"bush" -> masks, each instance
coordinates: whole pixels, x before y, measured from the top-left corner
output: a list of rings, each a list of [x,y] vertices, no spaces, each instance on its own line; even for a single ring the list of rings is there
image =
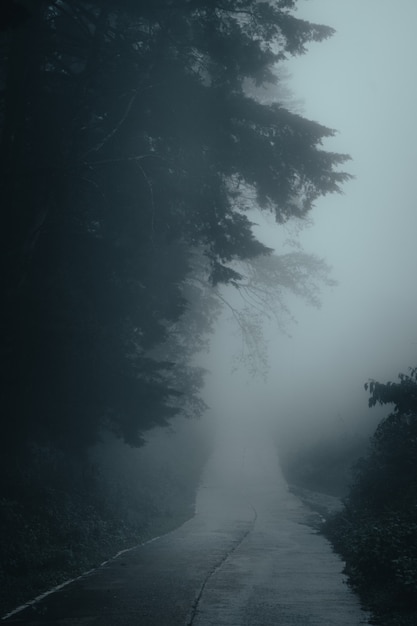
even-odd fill
[[[415,409],[417,393],[417,370],[411,370],[410,376],[400,375],[400,383],[383,384],[372,382],[369,387],[371,394],[369,405],[393,403],[395,410],[379,424],[371,440],[370,453],[355,466],[355,480],[345,501],[345,509],[326,523],[324,531],[332,542],[336,551],[340,553],[346,562],[346,571],[350,583],[359,593],[375,615],[376,623],[384,625],[411,625],[417,623],[417,413]]]
[[[2,458],[0,514],[0,615],[54,586],[97,566],[121,550],[173,529],[192,516],[195,493],[205,456],[202,449],[194,438],[194,451],[184,462],[184,468],[172,459],[169,473],[163,470],[167,454],[151,464],[149,451],[130,448],[117,441],[105,453],[105,459],[88,455],[74,457],[50,446],[32,444],[23,450],[20,457],[15,456],[7,462]],[[124,466],[119,462],[122,458],[131,460]],[[184,454],[178,449],[177,455]]]

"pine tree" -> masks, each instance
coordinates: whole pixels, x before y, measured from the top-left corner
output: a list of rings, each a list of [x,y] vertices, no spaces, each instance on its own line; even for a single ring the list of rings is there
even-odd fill
[[[44,437],[75,448],[89,446],[103,427],[110,427],[132,444],[140,442],[140,433],[174,415],[172,400],[178,391],[169,384],[175,364],[153,360],[149,355],[167,340],[169,327],[180,319],[187,305],[183,287],[192,266],[193,249],[207,257],[211,284],[242,280],[232,263],[271,253],[253,234],[244,196],[249,192],[263,210],[272,211],[279,223],[308,214],[319,196],[339,191],[349,175],[339,169],[348,156],[325,151],[320,144],[334,132],[277,104],[262,104],[251,96],[247,87],[275,82],[274,64],[294,54],[304,53],[307,43],[331,36],[332,29],[294,18],[295,1],[253,2],[246,0],[146,0],[51,2],[28,2],[30,16],[2,34],[0,44],[4,52],[0,75],[5,87],[1,97],[0,189],[4,214],[1,247],[2,265],[7,268],[1,287],[5,302],[1,321],[7,341],[3,351],[6,367],[2,379],[5,413],[15,440]]]

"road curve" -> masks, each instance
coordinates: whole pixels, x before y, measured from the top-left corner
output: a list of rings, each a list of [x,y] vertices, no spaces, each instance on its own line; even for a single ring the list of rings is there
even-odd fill
[[[275,451],[267,439],[253,434],[238,441],[221,441],[208,465],[197,497],[195,517],[173,532],[124,553],[103,566],[5,619],[4,623],[38,626],[165,626],[357,626],[368,623],[367,617],[345,584],[341,573],[342,564],[325,539],[314,531],[309,524],[311,513],[288,489],[278,467]]]

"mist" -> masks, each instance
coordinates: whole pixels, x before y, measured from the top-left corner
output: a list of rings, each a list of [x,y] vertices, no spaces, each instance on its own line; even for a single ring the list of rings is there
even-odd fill
[[[21,613],[30,624],[38,608],[49,620],[84,619],[92,588],[107,599],[95,604],[97,622],[105,626],[114,614],[129,626],[128,606],[138,623],[158,624],[294,623],[292,618],[342,626],[364,623],[363,608],[343,584],[342,565],[366,607],[374,568],[398,583],[398,597],[412,596],[417,575],[410,567],[407,538],[416,532],[411,511],[416,498],[414,432],[417,334],[415,165],[417,161],[417,90],[415,79],[417,5],[414,0],[376,0],[272,2],[153,2],[7,0],[0,9],[0,193],[4,216],[0,252],[3,266],[1,323],[4,339],[1,387],[5,426],[1,446],[0,609]],[[44,607],[36,596],[68,582],[68,596]],[[372,542],[375,527],[392,550],[388,567]],[[354,579],[365,559],[350,547],[362,545],[361,524],[370,567]],[[372,598],[387,595],[384,581]]]
[[[261,214],[254,216],[256,236],[280,253],[291,250],[295,239],[304,251],[326,258],[338,286],[322,289],[320,309],[314,309],[288,293],[287,299],[294,322],[288,324],[284,333],[273,324],[265,322],[264,330],[269,362],[267,380],[250,379],[243,364],[235,366],[241,348],[239,334],[230,316],[217,326],[211,347],[210,366],[212,387],[206,400],[217,407],[224,402],[224,413],[240,412],[240,405],[251,406],[254,422],[266,415],[276,423],[278,431],[292,440],[323,436],[330,431],[372,433],[376,425],[388,412],[387,407],[368,409],[368,396],[363,385],[370,379],[384,381],[396,379],[399,372],[406,372],[415,362],[417,339],[415,327],[417,296],[414,286],[414,270],[417,265],[415,234],[417,227],[413,178],[413,169],[417,154],[417,128],[415,122],[417,95],[414,78],[416,51],[413,32],[417,9],[412,1],[402,3],[402,11],[393,11],[389,1],[336,3],[329,0],[318,0],[313,3],[300,2],[298,17],[331,25],[337,33],[325,42],[309,44],[307,54],[285,63],[290,73],[289,86],[294,104],[306,117],[337,129],[337,136],[325,141],[326,149],[349,153],[352,158],[347,169],[356,177],[346,184],[342,195],[331,195],[318,200],[307,225],[290,224],[283,228]]]

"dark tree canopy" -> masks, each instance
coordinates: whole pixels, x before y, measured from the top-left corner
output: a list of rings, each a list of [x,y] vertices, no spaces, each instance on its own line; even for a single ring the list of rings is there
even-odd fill
[[[142,431],[167,421],[178,411],[177,395],[197,386],[184,382],[194,380],[179,341],[175,362],[149,356],[169,338],[169,330],[188,308],[184,287],[192,269],[194,249],[207,256],[210,268],[207,283],[239,281],[239,274],[228,264],[271,253],[253,234],[242,197],[249,187],[262,208],[274,213],[278,222],[307,215],[319,196],[340,191],[349,175],[338,169],[348,156],[325,151],[320,144],[334,132],[276,105],[262,105],[244,90],[247,79],[258,85],[276,81],[274,63],[305,51],[307,43],[330,37],[333,29],[299,20],[293,14],[296,1],[254,2],[247,0],[101,0],[24,0],[1,5],[0,124],[0,191],[3,209],[1,251],[3,274],[1,288],[5,304],[0,315],[4,335],[2,387],[10,441],[31,438],[56,441],[59,445],[80,449],[93,443],[102,427],[110,428],[131,444],[139,444]],[[183,372],[183,386],[174,372]]]
[[[398,376],[400,382],[392,382],[382,383],[372,380],[365,384],[365,390],[369,389],[370,397],[368,402],[370,407],[380,404],[394,404],[394,413],[399,414],[417,414],[417,368],[410,368],[408,375],[401,373]]]

